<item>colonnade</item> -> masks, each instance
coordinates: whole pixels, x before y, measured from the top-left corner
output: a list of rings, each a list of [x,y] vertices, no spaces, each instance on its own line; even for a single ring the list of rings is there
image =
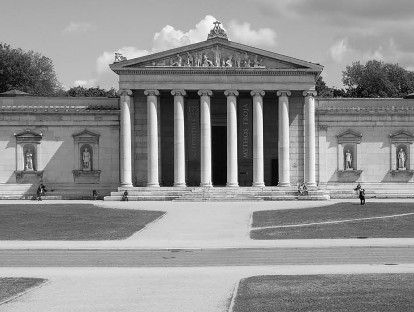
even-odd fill
[[[290,186],[289,110],[289,97],[292,93],[287,90],[277,90],[279,115],[278,126],[278,134],[279,186],[284,187]],[[157,105],[159,90],[145,90],[144,93],[147,97],[147,155],[148,159],[147,182],[147,187],[159,187],[158,168],[158,120]],[[131,131],[131,90],[121,90],[120,95],[121,124],[120,135],[120,177],[122,186],[132,186],[132,159],[131,148],[132,144]],[[210,98],[213,94],[211,90],[199,90],[200,102],[201,162],[201,181],[200,186],[212,186],[212,163],[211,124],[211,108]],[[185,90],[172,90],[171,93],[174,97],[174,186],[185,187],[185,147],[184,102]],[[262,90],[254,90],[250,92],[253,102],[253,186],[264,187],[263,113],[263,98],[266,92]],[[237,97],[240,93],[236,90],[225,90],[224,93],[227,98],[227,187],[238,187],[237,129]],[[315,105],[314,98],[316,91],[304,91],[304,144],[305,157],[304,180],[308,186],[316,186],[315,169]]]

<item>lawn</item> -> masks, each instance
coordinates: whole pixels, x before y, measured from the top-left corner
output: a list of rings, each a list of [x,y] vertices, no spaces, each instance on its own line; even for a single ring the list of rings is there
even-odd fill
[[[255,276],[241,280],[235,300],[233,312],[303,312],[307,311],[330,312],[346,312],[350,311],[355,312],[375,311],[380,312],[401,312],[414,311],[414,274],[363,274],[361,275],[315,275],[293,276]]]
[[[165,212],[121,209],[112,209],[97,207],[90,204],[19,204],[14,205],[0,205],[0,240],[115,240],[124,239],[143,228],[149,223],[162,216]]]
[[[265,211],[257,211],[253,213],[252,230],[250,233],[251,238],[260,240],[283,239],[322,239],[345,238],[414,238],[414,204],[410,203],[388,203],[372,202],[362,206],[356,203],[339,203],[327,206],[302,209],[279,210]],[[348,222],[331,223],[323,224],[309,224],[314,223],[361,219],[365,218],[375,218],[370,220],[356,220]],[[387,218],[377,218],[387,216],[400,214],[411,214],[403,216]]]
[[[0,303],[27,290],[33,287],[41,284],[45,282],[46,280],[39,278],[0,278]]]

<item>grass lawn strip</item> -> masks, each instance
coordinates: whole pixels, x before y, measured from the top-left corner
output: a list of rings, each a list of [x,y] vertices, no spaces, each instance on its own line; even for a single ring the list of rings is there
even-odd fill
[[[135,210],[121,209],[112,209],[99,207],[89,204],[36,204],[22,205],[19,204],[15,205],[0,205],[0,240],[117,240],[127,238],[136,232],[141,230],[148,224],[161,217],[166,212],[156,211]]]
[[[28,291],[42,284],[47,280],[39,278],[0,278],[0,305],[8,302],[13,299],[22,295]]]
[[[300,312],[310,311],[329,312],[333,311],[337,312],[354,311],[352,312],[378,311],[387,312],[391,311],[398,312],[414,311],[414,274],[362,274],[360,275],[314,275],[292,276],[255,276],[241,280],[233,307],[233,312]]]
[[[338,203],[329,206],[301,209],[263,211],[257,211],[253,213],[252,220],[252,230],[250,233],[251,238],[261,240],[284,239],[332,239],[355,238],[414,238],[414,204],[410,203],[374,203],[370,202],[363,206],[353,203]]]

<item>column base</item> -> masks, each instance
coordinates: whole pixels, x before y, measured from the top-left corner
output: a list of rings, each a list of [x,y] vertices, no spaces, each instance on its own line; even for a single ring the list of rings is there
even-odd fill
[[[177,187],[186,187],[186,183],[174,183],[174,185],[172,186]]]
[[[318,185],[314,182],[310,183],[312,182],[305,182],[307,187],[315,187]]]
[[[277,186],[280,187],[290,187],[291,186],[289,182],[279,182]]]
[[[265,186],[264,182],[253,182],[252,186],[255,187],[265,187]]]
[[[213,187],[213,186],[211,182],[203,183],[204,182],[200,183],[200,187]]]
[[[127,183],[123,184],[121,183],[120,187],[133,187],[133,184],[131,183]]]
[[[239,187],[238,182],[227,182],[226,185],[228,187]]]
[[[145,186],[148,187],[160,187],[159,183],[149,183]]]

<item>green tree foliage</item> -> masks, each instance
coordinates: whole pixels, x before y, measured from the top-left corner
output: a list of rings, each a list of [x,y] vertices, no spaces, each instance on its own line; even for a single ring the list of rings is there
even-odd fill
[[[353,62],[351,66],[346,66],[346,70],[343,73],[343,83],[346,88],[346,93],[348,97],[371,97],[389,97],[394,98],[399,97],[403,97],[410,93],[414,92],[414,72],[408,71],[396,64],[385,63],[381,61],[371,60],[364,65],[359,62]]]
[[[23,51],[21,48],[15,49],[4,43],[0,43],[0,92],[4,92],[15,89],[29,93],[33,95],[44,96],[50,96],[56,94],[61,88],[56,76],[52,60],[34,51]]]
[[[69,89],[66,93],[67,96],[76,97],[118,97],[116,90],[113,88],[109,89],[111,90],[102,89],[98,87],[96,87],[86,88],[81,86],[77,86]]]

